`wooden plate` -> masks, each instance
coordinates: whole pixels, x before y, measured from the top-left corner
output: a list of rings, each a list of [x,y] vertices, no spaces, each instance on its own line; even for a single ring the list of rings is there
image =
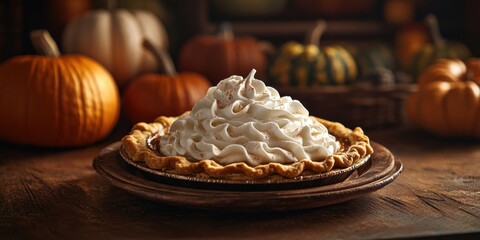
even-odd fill
[[[335,169],[325,173],[301,176],[290,179],[283,178],[279,179],[257,180],[253,181],[243,180],[229,180],[209,178],[202,178],[191,176],[187,176],[169,173],[164,172],[148,168],[144,163],[135,162],[128,158],[124,152],[121,146],[119,152],[125,162],[140,171],[146,179],[167,184],[192,188],[202,189],[225,190],[233,191],[234,190],[247,191],[270,190],[280,190],[302,188],[325,185],[341,182],[348,178],[355,170],[361,167],[368,162],[370,156],[361,159],[348,168],[340,169]],[[393,168],[393,162],[390,167]]]
[[[122,143],[118,142],[104,148],[94,159],[93,166],[98,173],[114,185],[140,197],[168,204],[180,206],[213,210],[240,211],[278,211],[313,208],[347,201],[377,190],[392,182],[399,175],[403,168],[402,163],[392,155],[390,151],[378,143],[371,142],[375,152],[367,163],[357,169],[345,180],[338,183],[327,185],[302,187],[283,190],[256,190],[252,191],[211,189],[191,187],[183,185],[176,185],[176,180],[168,183],[156,181],[145,176],[143,171],[126,163],[120,155],[119,150]]]

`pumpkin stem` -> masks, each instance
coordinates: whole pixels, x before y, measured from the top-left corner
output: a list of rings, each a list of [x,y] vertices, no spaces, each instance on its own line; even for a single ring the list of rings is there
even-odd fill
[[[232,27],[231,23],[227,22],[224,22],[220,24],[219,28],[218,37],[219,37],[226,40],[230,40],[234,38],[233,28]]]
[[[325,31],[327,27],[327,25],[326,21],[322,20],[320,20],[316,22],[314,27],[309,31],[306,34],[305,42],[307,45],[312,44],[316,46],[319,46],[320,42],[320,39]]]
[[[425,22],[429,29],[433,42],[436,47],[441,48],[445,47],[445,41],[441,35],[439,27],[438,20],[436,16],[432,14],[430,14],[425,18]]]
[[[34,48],[38,54],[44,55],[50,57],[57,57],[61,56],[61,54],[56,43],[47,30],[35,30],[30,33],[30,35],[31,41]]]
[[[167,75],[172,76],[176,75],[177,73],[176,69],[170,56],[164,49],[155,47],[149,40],[145,39],[143,42],[143,46],[149,51],[152,53],[156,60],[159,65],[162,65],[164,70]]]

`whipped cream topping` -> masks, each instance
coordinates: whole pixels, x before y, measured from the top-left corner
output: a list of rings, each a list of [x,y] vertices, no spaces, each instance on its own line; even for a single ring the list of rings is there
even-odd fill
[[[192,161],[211,159],[222,165],[239,162],[244,162],[252,167],[273,162],[285,164],[292,163],[306,159],[314,161],[322,160],[337,151],[339,144],[323,125],[310,117],[305,107],[298,101],[287,96],[281,97],[274,88],[266,86],[263,81],[254,78],[255,68],[245,79],[240,76],[232,76],[219,82],[217,86],[211,87],[204,98],[195,104],[192,111],[179,117],[170,127],[169,132],[160,139],[160,152],[167,156],[181,155]]]

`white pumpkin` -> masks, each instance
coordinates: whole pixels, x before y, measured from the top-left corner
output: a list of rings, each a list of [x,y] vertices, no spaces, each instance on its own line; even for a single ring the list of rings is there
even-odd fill
[[[167,49],[168,39],[165,28],[154,14],[150,12],[142,10],[135,10],[131,11],[123,9],[115,9],[113,10],[92,10],[68,23],[63,34],[63,47],[65,53],[76,53],[86,55],[98,61],[111,72],[120,87],[124,86],[127,80],[139,74],[158,70],[158,65],[151,53],[144,49],[142,45],[143,39],[149,39],[155,47]]]

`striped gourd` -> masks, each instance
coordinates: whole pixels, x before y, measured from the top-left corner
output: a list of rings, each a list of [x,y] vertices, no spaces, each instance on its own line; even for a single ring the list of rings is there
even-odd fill
[[[435,16],[429,14],[425,21],[429,28],[433,43],[427,44],[417,52],[414,55],[410,64],[409,71],[415,77],[419,75],[429,66],[437,60],[442,58],[449,59],[459,59],[464,60],[470,57],[470,52],[468,48],[464,45],[458,42],[447,41],[441,36],[437,20]]]
[[[364,77],[370,76],[376,73],[380,68],[392,70],[396,69],[396,65],[391,48],[390,48],[384,44],[378,43],[367,44],[369,45],[357,46],[352,46],[347,49],[352,55],[356,62],[359,76]]]
[[[308,44],[304,45],[297,42],[288,42],[281,47],[278,55],[274,60],[270,69],[270,77],[274,85],[287,86],[303,86],[326,85],[342,85],[347,84],[355,80],[357,76],[357,70],[354,59],[348,51],[343,47],[339,45],[335,45],[320,47],[316,44]]]
[[[373,74],[380,69],[386,69],[393,70],[397,67],[394,59],[393,54],[390,48],[384,44],[380,43],[369,44],[359,45],[345,44],[346,49],[351,53],[354,58],[357,65],[359,76],[363,77],[367,77]]]

